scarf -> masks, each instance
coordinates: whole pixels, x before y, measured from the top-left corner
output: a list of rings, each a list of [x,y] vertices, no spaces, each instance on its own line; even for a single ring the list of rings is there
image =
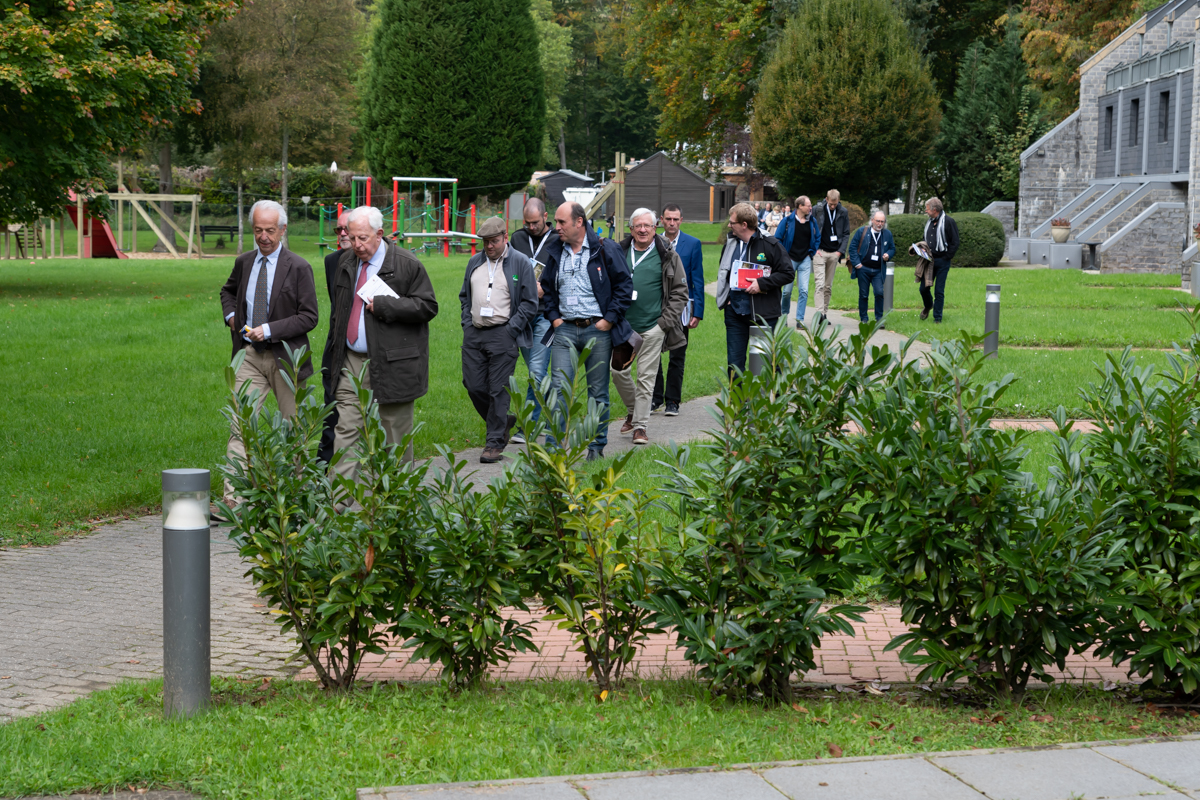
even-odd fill
[[[944,218],[946,213],[942,212],[935,220],[931,220],[926,223],[924,234],[926,242],[931,241],[930,232],[930,226],[933,225],[935,236],[933,240],[933,252],[945,252],[946,250]]]

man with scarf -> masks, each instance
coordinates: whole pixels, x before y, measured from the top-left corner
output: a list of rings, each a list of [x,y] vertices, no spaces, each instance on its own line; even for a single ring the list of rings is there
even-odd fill
[[[920,315],[921,320],[927,319],[932,309],[934,322],[940,324],[942,320],[944,304],[944,289],[951,262],[960,245],[959,233],[955,221],[945,213],[941,199],[934,197],[925,202],[925,212],[929,218],[924,230],[924,240],[931,250],[933,273],[933,289],[932,294],[926,281],[921,281],[919,287],[924,307]]]

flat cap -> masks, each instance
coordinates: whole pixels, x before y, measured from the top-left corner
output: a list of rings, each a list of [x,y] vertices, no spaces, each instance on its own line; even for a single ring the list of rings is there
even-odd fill
[[[504,221],[498,216],[493,216],[484,221],[478,230],[478,235],[482,238],[488,238],[507,233],[507,227]]]

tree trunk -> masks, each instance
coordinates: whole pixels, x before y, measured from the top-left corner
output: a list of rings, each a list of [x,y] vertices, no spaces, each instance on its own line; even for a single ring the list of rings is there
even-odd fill
[[[158,190],[160,194],[173,194],[173,183],[171,149],[171,145],[168,141],[160,146],[158,163],[159,171],[159,185]],[[164,236],[171,242],[172,246],[176,245],[174,229],[164,221],[159,223],[159,228]],[[174,220],[173,203],[168,201],[160,201],[159,205],[163,212],[162,216],[166,219]],[[153,252],[168,252],[161,240],[154,245]]]
[[[560,125],[560,138],[558,144],[558,149],[560,157],[560,169],[564,170],[567,169],[565,135],[564,126]]]
[[[288,176],[288,155],[289,133],[288,127],[285,123],[282,128],[282,144],[281,165],[282,169],[281,192],[281,198],[280,202],[286,211],[288,203],[288,188],[287,184]],[[286,230],[283,239],[283,245],[287,245]]]
[[[237,253],[239,256],[244,250],[244,226],[243,203],[243,189],[244,183],[240,168],[238,172],[237,197],[237,224],[238,228]]]
[[[905,214],[913,214],[917,213],[917,195],[919,179],[918,178],[918,169],[915,165],[912,169],[908,189],[905,207]]]

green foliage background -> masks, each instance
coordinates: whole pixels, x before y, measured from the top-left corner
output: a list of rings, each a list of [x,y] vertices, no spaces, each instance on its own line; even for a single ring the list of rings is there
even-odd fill
[[[960,237],[960,247],[952,262],[954,267],[989,268],[997,266],[1003,256],[1005,241],[1003,226],[999,221],[987,214],[968,212],[951,214],[958,226]],[[892,231],[896,246],[895,264],[914,268],[918,259],[908,252],[909,245],[922,240],[927,216],[923,214],[899,214],[888,217],[888,228]]]

